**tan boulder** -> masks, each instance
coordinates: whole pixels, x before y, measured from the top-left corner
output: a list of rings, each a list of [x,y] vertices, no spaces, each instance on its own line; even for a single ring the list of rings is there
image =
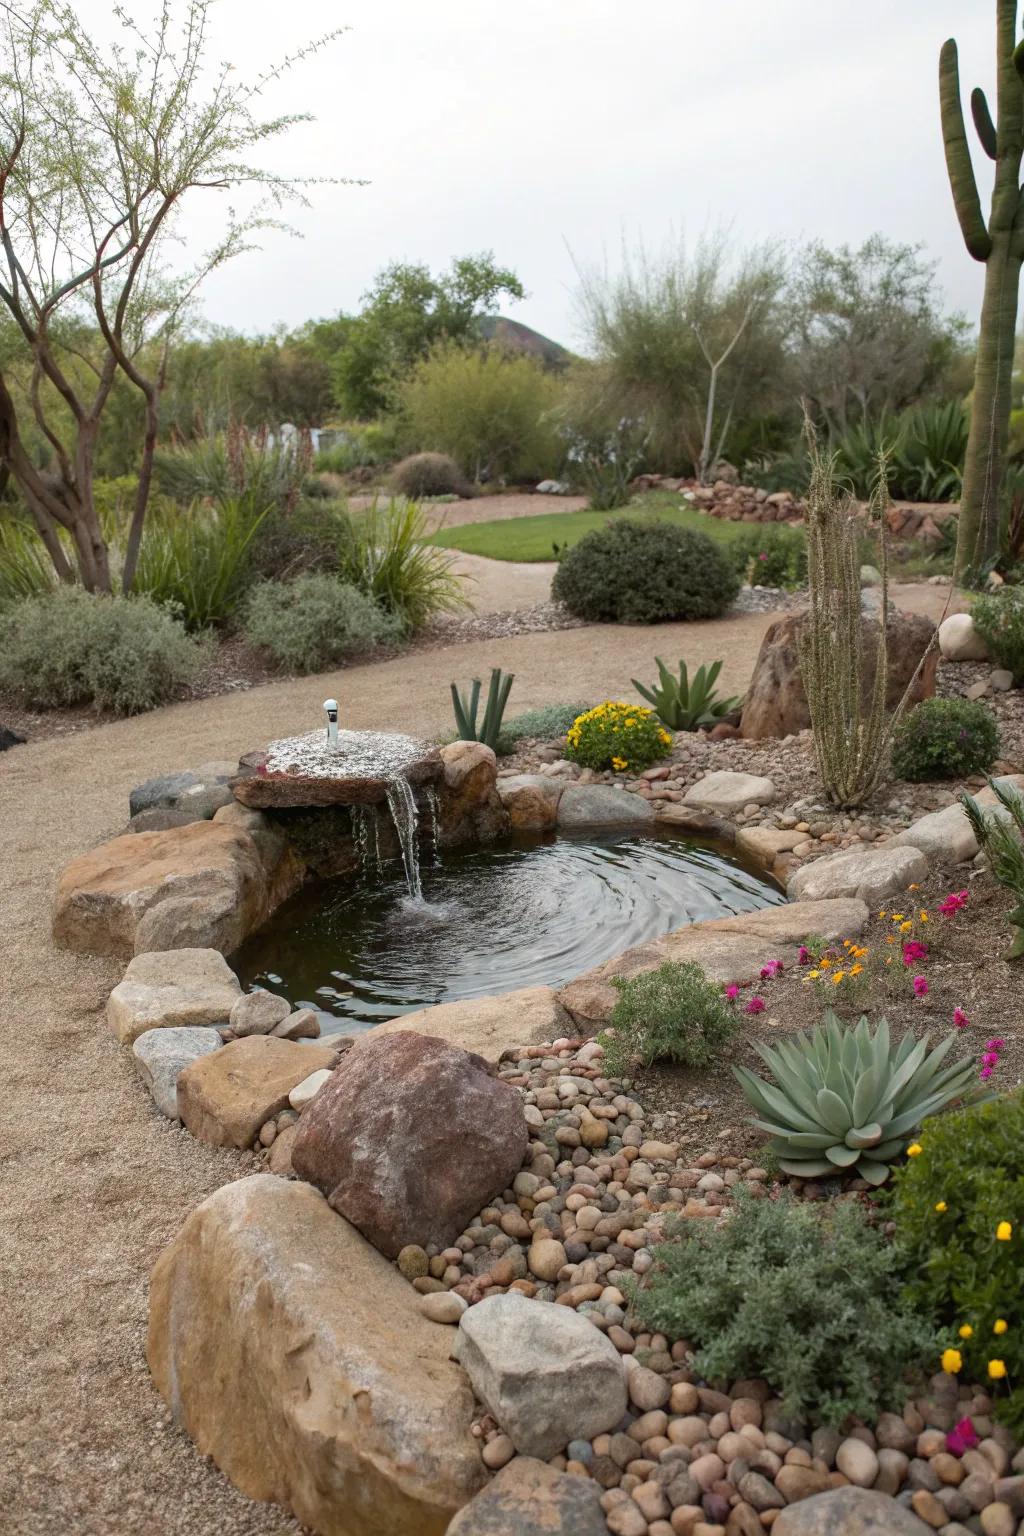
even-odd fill
[[[551,831],[556,827],[559,802],[565,786],[564,781],[535,774],[517,774],[497,781],[497,790],[503,806],[508,813],[512,828],[519,831]]]
[[[218,1053],[200,1058],[180,1074],[177,1085],[178,1113],[186,1128],[200,1141],[219,1146],[251,1147],[265,1120],[289,1107],[289,1092],[314,1071],[334,1066],[337,1053],[329,1046],[309,1045],[265,1035],[254,1035],[230,1042]]]
[[[448,1359],[452,1335],[418,1314],[415,1294],[400,1275],[307,1184],[258,1175],[223,1186],[194,1210],[152,1271],[147,1359],[158,1389],[199,1448],[250,1498],[280,1503],[321,1536],[442,1536],[452,1518],[487,1478],[470,1427],[474,1413],[472,1393],[461,1370]]]
[[[149,951],[185,948],[211,948],[229,954],[269,912],[267,881],[255,844],[246,831],[221,823],[202,821],[167,831],[121,835],[70,862],[59,881],[52,932],[56,943],[75,952],[129,956]]]
[[[484,743],[458,740],[441,748],[442,774],[438,798],[439,820],[438,837],[442,846],[454,846],[467,842],[488,842],[508,832],[510,822],[497,790],[497,762],[494,752]]]
[[[806,838],[807,834],[755,825],[748,827],[742,827],[737,830],[735,846],[737,853],[753,859],[768,870],[772,870],[779,855],[793,849]]]
[[[493,996],[441,1004],[401,1016],[372,1027],[359,1039],[369,1039],[404,1030],[439,1038],[496,1063],[505,1051],[518,1046],[546,1043],[565,1036],[572,1023],[551,987],[536,986]]]
[[[238,980],[218,950],[188,948],[167,952],[160,951],[138,954],[129,962],[122,980],[112,991],[107,1002],[107,1022],[118,1039],[129,1045],[145,1032],[158,1028],[207,1026],[227,1023],[232,1007],[242,994]]]

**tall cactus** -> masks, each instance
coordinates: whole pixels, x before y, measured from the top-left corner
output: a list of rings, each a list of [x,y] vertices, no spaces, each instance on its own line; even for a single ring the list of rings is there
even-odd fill
[[[947,168],[956,211],[968,253],[986,266],[969,438],[966,455],[956,558],[957,577],[978,579],[999,553],[1011,399],[1011,383],[1021,267],[1024,260],[1024,192],[1019,183],[1024,149],[1024,44],[1016,44],[1016,0],[996,0],[997,50],[997,111],[994,123],[983,91],[976,87],[971,96],[972,117],[983,150],[996,164],[988,223],[984,217],[968,144],[961,103],[957,45],[951,38],[941,48],[939,74],[941,118]]]

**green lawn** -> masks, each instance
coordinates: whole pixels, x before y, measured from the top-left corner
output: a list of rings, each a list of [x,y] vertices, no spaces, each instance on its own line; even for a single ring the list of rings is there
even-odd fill
[[[728,543],[749,525],[715,519],[680,504],[677,498],[655,493],[628,507],[612,512],[583,511],[539,514],[534,516],[468,524],[440,530],[426,542],[493,559],[527,563],[549,561],[555,558],[553,544],[573,545],[588,532],[605,525],[611,518],[627,516],[638,521],[660,520],[703,532]]]

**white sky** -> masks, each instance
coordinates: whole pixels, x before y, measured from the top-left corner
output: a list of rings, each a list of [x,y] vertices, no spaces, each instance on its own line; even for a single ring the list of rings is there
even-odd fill
[[[487,249],[519,272],[530,297],[505,311],[563,342],[578,340],[573,313],[574,261],[615,265],[624,239],[655,249],[718,224],[729,225],[738,244],[765,238],[858,243],[876,229],[897,241],[926,243],[950,305],[977,317],[983,270],[964,251],[946,179],[937,106],[937,54],[946,35],[958,36],[965,106],[971,85],[984,84],[993,107],[994,7],[990,0],[504,0],[274,0],[217,0],[211,60],[229,59],[247,78],[309,38],[341,24],[352,29],[318,56],[300,65],[265,97],[267,112],[310,110],[317,117],[264,150],[265,163],[281,171],[368,178],[369,186],[314,188],[311,206],[292,215],[305,239],[268,235],[261,252],[245,256],[206,282],[202,307],[207,320],[252,332],[353,308],[377,269],[393,259],[422,260],[438,268],[455,255]],[[216,227],[219,193],[198,192],[183,228],[205,246]],[[110,0],[79,0],[75,8],[90,31],[109,28]],[[140,22],[151,14],[156,0],[124,0]],[[990,161],[976,154],[987,209]]]

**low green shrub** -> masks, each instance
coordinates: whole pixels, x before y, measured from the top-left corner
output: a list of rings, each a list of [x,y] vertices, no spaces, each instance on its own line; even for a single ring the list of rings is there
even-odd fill
[[[888,1210],[895,1224],[895,1246],[907,1278],[907,1297],[919,1306],[934,1309],[948,1332],[933,1345],[932,1359],[936,1368],[942,1342],[959,1352],[965,1379],[985,1382],[996,1401],[996,1412],[1019,1436],[1024,1430],[1024,1293],[1020,1284],[1024,1266],[1024,1094],[1020,1091],[925,1122],[918,1140],[921,1151],[895,1174]],[[1005,1374],[991,1374],[991,1361],[1003,1362]]]
[[[894,733],[892,745],[892,767],[896,778],[914,782],[930,780],[961,778],[988,771],[999,754],[999,732],[996,720],[990,709],[979,700],[934,697],[923,701],[900,719]]]
[[[552,596],[572,613],[588,621],[649,624],[672,620],[693,620],[720,616],[734,599],[741,583],[724,549],[705,534],[663,522],[643,522],[617,517],[602,528],[588,533],[562,557],[552,583]]]
[[[738,575],[749,584],[794,590],[807,585],[807,542],[803,529],[782,524],[751,525],[741,530],[729,544],[728,551]]]
[[[8,608],[0,621],[0,688],[8,689],[32,707],[49,708],[89,703],[122,716],[143,712],[176,696],[193,680],[209,656],[209,646],[188,636],[179,618],[147,597],[96,597],[78,588],[64,587],[44,595],[24,599]]]
[[[739,708],[740,701],[737,697],[719,698],[715,686],[722,664],[720,660],[698,667],[691,682],[685,661],[680,661],[677,677],[672,675],[661,658],[655,656],[660,682],[648,687],[633,679],[633,686],[654,708],[661,721],[671,730],[692,732],[704,727],[711,727]]]
[[[395,465],[391,472],[391,485],[397,493],[414,500],[437,496],[467,496],[472,493],[466,478],[453,459],[442,453],[426,452],[410,455]]]
[[[291,672],[306,673],[322,671],[344,659],[399,640],[403,632],[401,621],[360,590],[335,576],[314,572],[289,583],[262,583],[252,591],[246,604],[243,627],[247,640],[268,652],[276,665]]]
[[[554,704],[527,711],[504,722],[501,737],[512,745],[527,739],[551,739],[564,737],[576,719],[590,707],[583,703],[570,704]]]
[[[724,998],[720,985],[710,982],[698,964],[666,962],[658,969],[629,979],[613,979],[619,996],[609,1020],[613,1033],[602,1033],[605,1071],[614,1076],[625,1076],[636,1063],[645,1067],[662,1059],[690,1067],[708,1067],[736,1031],[736,1013]]]
[[[1024,588],[1007,586],[995,594],[977,598],[970,609],[975,629],[987,646],[991,660],[1012,673],[1015,686],[1024,686]]]
[[[670,752],[672,740],[671,734],[660,725],[654,711],[622,702],[606,701],[576,718],[566,734],[566,757],[596,771],[642,772]]]
[[[796,1201],[788,1194],[778,1201],[741,1196],[727,1222],[679,1222],[676,1235],[655,1249],[655,1263],[644,1288],[631,1287],[631,1307],[645,1328],[695,1345],[693,1370],[704,1380],[764,1378],[781,1399],[784,1414],[807,1424],[841,1425],[850,1414],[872,1423],[881,1409],[902,1407],[908,1373],[931,1367],[935,1349],[931,1318],[901,1296],[896,1252],[855,1203],[844,1201],[821,1205]]]
[[[961,792],[960,801],[991,874],[1012,896],[1014,904],[1007,914],[1007,920],[1015,933],[1012,942],[1002,958],[1007,961],[1015,961],[1024,957],[1024,799],[1014,785],[989,777],[989,786],[997,803],[995,810],[989,810],[966,792]]]

